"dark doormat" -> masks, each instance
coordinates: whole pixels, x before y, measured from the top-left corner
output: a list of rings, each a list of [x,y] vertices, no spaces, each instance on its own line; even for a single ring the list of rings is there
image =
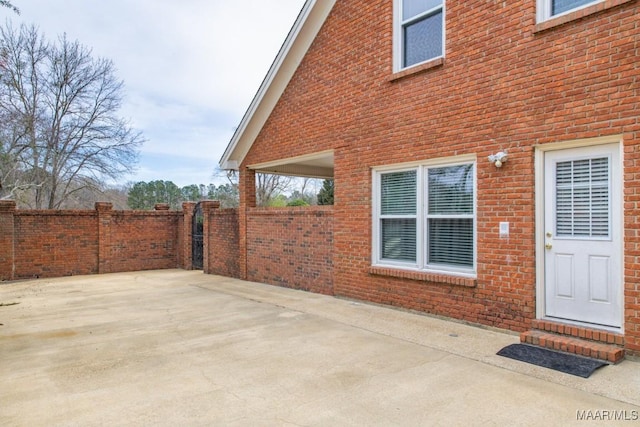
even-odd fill
[[[559,352],[539,347],[523,344],[512,344],[502,349],[497,353],[498,355],[544,367],[585,378],[587,378],[597,369],[608,364],[602,361]]]

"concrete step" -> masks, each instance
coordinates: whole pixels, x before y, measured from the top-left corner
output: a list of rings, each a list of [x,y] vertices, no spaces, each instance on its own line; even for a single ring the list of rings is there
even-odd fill
[[[535,329],[521,333],[520,338],[521,342],[554,350],[602,360],[611,363],[618,363],[624,359],[624,337],[615,333],[553,322],[536,320],[533,325]]]

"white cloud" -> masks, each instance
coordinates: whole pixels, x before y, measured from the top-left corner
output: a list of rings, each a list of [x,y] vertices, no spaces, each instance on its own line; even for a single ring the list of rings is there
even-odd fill
[[[185,0],[178,2],[167,0],[67,0],[63,2],[47,0],[22,0],[16,3],[22,13],[18,18],[8,10],[2,12],[11,20],[37,24],[49,41],[66,32],[68,38],[93,49],[94,56],[114,60],[118,75],[125,83],[126,96],[122,114],[130,119],[135,127],[143,132],[148,140],[143,149],[139,177],[152,175],[156,172],[181,186],[196,182],[177,182],[179,176],[196,167],[202,168],[202,159],[212,164],[202,175],[202,183],[208,182],[212,171],[271,64],[305,0],[246,0],[241,2],[226,0]],[[163,161],[162,156],[177,159],[172,168],[172,161]]]

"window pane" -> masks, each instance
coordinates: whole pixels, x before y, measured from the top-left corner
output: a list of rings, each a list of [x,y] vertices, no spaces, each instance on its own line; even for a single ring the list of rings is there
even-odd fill
[[[556,166],[556,234],[562,236],[607,237],[609,233],[610,212],[609,207],[609,158],[595,158],[582,160],[559,162]]]
[[[403,172],[389,173],[381,175],[381,215],[415,215],[417,203],[417,170]]]
[[[403,17],[403,21],[411,18],[434,8],[442,5],[442,0],[403,0],[402,5]]]
[[[382,219],[381,227],[382,231],[382,258],[391,260],[416,262],[416,219]]]
[[[565,12],[582,6],[591,3],[593,3],[598,0],[552,0],[552,15],[556,15]]]
[[[473,244],[474,240],[473,219],[428,219],[428,264],[441,264],[455,266],[473,267]]]
[[[437,57],[442,56],[443,14],[441,11],[423,19],[408,25],[403,28],[404,46],[404,53],[403,66],[407,67]]]
[[[428,213],[432,215],[435,214],[473,214],[474,210],[473,193],[474,189],[473,180],[473,164],[430,169],[428,175]]]

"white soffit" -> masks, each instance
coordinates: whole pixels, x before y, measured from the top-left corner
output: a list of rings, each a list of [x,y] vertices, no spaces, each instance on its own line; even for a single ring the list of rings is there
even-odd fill
[[[336,0],[307,0],[278,54],[234,134],[220,161],[221,168],[226,170],[231,169],[237,169],[244,159],[289,82],[325,21],[334,5]]]
[[[333,178],[334,172],[334,160],[333,151],[325,151],[309,155],[302,156],[247,166],[258,172],[282,175],[316,178]]]

